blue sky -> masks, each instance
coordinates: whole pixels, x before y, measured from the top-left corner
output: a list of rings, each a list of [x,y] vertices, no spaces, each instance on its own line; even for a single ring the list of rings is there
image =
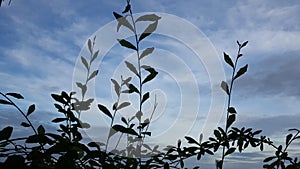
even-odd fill
[[[299,86],[300,72],[300,21],[300,4],[295,1],[268,0],[264,1],[254,0],[225,2],[218,0],[191,1],[167,0],[163,1],[153,0],[143,2],[139,1],[133,1],[133,11],[137,13],[144,12],[156,13],[164,16],[158,26],[158,32],[163,33],[154,35],[146,39],[143,47],[152,46],[156,48],[153,56],[146,58],[145,62],[156,67],[159,72],[158,79],[145,88],[158,96],[159,105],[151,128],[154,137],[150,142],[156,144],[176,144],[178,138],[183,138],[184,134],[197,137],[202,130],[209,113],[223,124],[221,117],[224,104],[224,94],[219,88],[219,83],[231,74],[228,65],[208,65],[204,58],[212,51],[215,61],[221,61],[223,50],[234,57],[237,48],[236,39],[241,42],[248,40],[250,44],[243,50],[244,56],[239,65],[250,64],[247,74],[238,80],[234,89],[233,104],[238,111],[238,121],[235,125],[251,127],[264,130],[263,134],[275,139],[279,145],[283,140],[288,128],[300,128],[300,90]],[[1,92],[18,92],[23,94],[26,100],[19,102],[25,110],[27,105],[36,103],[38,114],[33,117],[36,122],[46,124],[51,128],[48,122],[55,113],[50,94],[74,90],[75,81],[82,79],[83,74],[79,56],[86,55],[86,43],[88,38],[97,35],[100,56],[93,68],[100,71],[88,94],[96,98],[93,110],[83,115],[84,119],[96,126],[93,130],[105,130],[107,119],[96,110],[96,103],[101,103],[110,107],[115,97],[110,82],[111,77],[119,78],[121,73],[128,77],[123,61],[127,59],[134,62],[134,54],[118,45],[116,39],[126,35],[126,30],[122,29],[117,33],[112,11],[122,12],[126,1],[99,1],[93,0],[76,2],[69,0],[35,1],[31,0],[23,1],[14,0],[10,6],[4,5],[0,9],[0,64]],[[241,161],[236,160],[243,156],[247,157],[247,163],[243,164],[244,168],[253,168],[261,166],[261,160],[255,157],[265,156],[260,152],[249,150],[249,152],[233,156],[227,165],[237,168]],[[0,117],[1,126],[20,123],[13,112],[2,105]],[[168,25],[165,19],[170,16],[163,13],[169,14],[190,24],[199,31],[197,35],[186,31],[189,27],[179,29],[180,25]],[[145,106],[149,112],[153,106],[153,99]],[[166,35],[165,29],[170,30],[168,34],[178,35],[177,39]],[[92,131],[88,135],[95,139],[99,137]],[[294,147],[294,153],[300,148],[299,141]],[[193,37],[204,38],[200,41],[191,41]],[[219,107],[212,106],[213,100],[217,101]],[[100,34],[106,29],[112,34]],[[204,161],[213,163],[214,159],[210,158]],[[219,71],[224,72],[215,76],[210,76]],[[181,34],[190,42],[179,38]],[[109,42],[113,42],[111,48],[106,47]],[[195,53],[199,48],[201,57]],[[213,97],[212,91],[216,92],[217,97]],[[134,101],[136,98],[125,98]],[[11,113],[3,114],[4,110]],[[207,44],[209,48],[202,46]],[[106,48],[110,49],[105,53]]]

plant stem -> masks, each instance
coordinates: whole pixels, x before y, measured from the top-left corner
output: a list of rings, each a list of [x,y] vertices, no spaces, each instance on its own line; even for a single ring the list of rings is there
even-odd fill
[[[226,138],[228,133],[228,129],[229,127],[227,126],[229,115],[229,111],[228,111],[231,106],[231,101],[232,91],[234,83],[234,79],[237,65],[237,63],[240,55],[241,47],[240,45],[239,47],[236,59],[234,65],[231,78],[228,97],[227,109],[225,125],[225,128]],[[224,162],[225,158],[225,147],[227,146],[223,145],[222,153],[221,166],[220,164],[221,168],[220,169],[224,168],[223,167]]]

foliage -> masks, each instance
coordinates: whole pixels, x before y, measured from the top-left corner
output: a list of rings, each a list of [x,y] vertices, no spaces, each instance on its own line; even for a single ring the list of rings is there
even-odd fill
[[[83,142],[82,130],[89,128],[89,124],[81,121],[80,116],[83,112],[89,110],[94,99],[86,96],[88,85],[98,74],[98,70],[92,70],[92,65],[98,56],[100,50],[94,50],[96,37],[88,40],[87,45],[90,54],[89,58],[81,56],[82,65],[86,71],[86,78],[81,82],[75,82],[81,93],[61,91],[61,94],[51,94],[52,98],[56,101],[54,105],[60,115],[51,121],[59,127],[56,133],[47,132],[43,125],[37,127],[33,125],[30,119],[30,115],[35,112],[35,104],[30,105],[25,112],[15,103],[14,99],[24,99],[23,95],[16,93],[1,93],[0,104],[14,107],[25,119],[19,124],[25,128],[30,128],[33,133],[27,137],[17,138],[12,138],[13,126],[7,126],[0,131],[0,157],[4,159],[0,164],[0,168],[39,168],[43,169],[58,168],[163,168],[184,168],[186,159],[194,157],[199,160],[205,155],[214,155],[221,151],[221,158],[216,160],[216,169],[224,168],[225,158],[236,152],[243,152],[250,146],[263,151],[265,146],[272,146],[275,150],[275,155],[264,159],[264,168],[271,169],[275,168],[290,169],[300,168],[300,163],[297,158],[290,157],[287,151],[292,142],[300,138],[300,130],[296,129],[288,130],[292,132],[286,136],[285,145],[275,146],[270,139],[259,134],[263,131],[244,127],[240,128],[234,127],[238,113],[231,103],[234,83],[239,78],[247,72],[248,64],[239,68],[238,61],[244,55],[240,52],[249,42],[238,43],[238,51],[234,61],[228,54],[224,53],[224,60],[233,71],[229,82],[222,81],[220,86],[227,95],[227,109],[225,123],[225,127],[221,126],[214,130],[214,135],[207,140],[203,140],[202,133],[197,140],[190,136],[184,136],[188,146],[184,148],[180,138],[175,146],[170,145],[160,150],[158,145],[152,146],[145,144],[145,139],[151,136],[151,131],[148,130],[157,106],[156,96],[154,96],[154,105],[149,115],[142,106],[152,98],[151,91],[145,91],[144,86],[149,84],[158,74],[155,68],[145,63],[143,57],[151,57],[155,47],[140,48],[140,44],[155,31],[161,18],[153,13],[134,18],[130,1],[128,0],[122,15],[113,11],[114,16],[117,20],[117,31],[124,29],[131,31],[134,37],[133,42],[126,39],[117,39],[121,46],[136,53],[136,63],[125,61],[125,65],[133,75],[125,78],[121,76],[119,80],[111,79],[116,97],[111,109],[99,102],[98,108],[110,121],[110,128],[105,143],[99,142],[91,142],[87,143]],[[120,111],[132,106],[132,102],[120,100],[122,95],[138,95],[137,104],[139,108],[128,117],[122,116]],[[119,141],[125,136],[127,146],[121,150],[117,149],[118,145],[110,145],[110,139],[117,136]],[[137,27],[140,22],[150,23],[143,32],[137,32]],[[122,124],[116,123],[117,114],[120,115]],[[108,147],[114,147],[111,151]],[[193,168],[200,168],[200,165]],[[131,80],[135,78],[137,81]]]

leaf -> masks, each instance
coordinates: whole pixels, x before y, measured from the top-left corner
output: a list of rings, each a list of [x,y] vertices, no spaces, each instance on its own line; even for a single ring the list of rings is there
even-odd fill
[[[264,163],[265,161],[265,163],[270,161],[276,158],[276,156],[270,156],[272,157],[268,157],[263,160]]]
[[[120,90],[121,88],[117,81],[113,79],[111,79],[111,80],[114,85],[115,92],[119,97],[120,93]]]
[[[218,130],[214,130],[214,134],[216,138],[220,141],[222,140],[222,138],[221,134]]]
[[[5,94],[13,97],[17,99],[24,99],[24,98],[21,94],[15,93],[7,93]]]
[[[27,122],[23,122],[22,121],[21,126],[26,127],[30,127],[30,124],[26,123]]]
[[[224,155],[225,156],[226,156],[233,153],[236,149],[237,148],[229,148]]]
[[[130,105],[130,102],[124,102],[120,104],[117,108],[117,110],[119,110]]]
[[[141,17],[137,18],[135,22],[144,21],[157,21],[162,18],[154,14],[146,14],[148,15],[139,16]]]
[[[221,87],[229,96],[230,92],[229,94],[229,89],[227,83],[224,81],[221,82]]]
[[[192,138],[188,136],[185,136],[185,137],[188,141],[188,143],[195,144],[199,145],[200,147],[200,145],[197,141]]]
[[[43,135],[41,134],[45,134],[45,130],[43,126],[41,125],[40,125],[37,130],[38,132],[38,134]]]
[[[0,100],[0,104],[7,104],[12,105],[12,103],[8,101],[1,99]]]
[[[89,68],[88,62],[86,60],[83,56],[81,56],[81,60],[86,69],[88,70]]]
[[[108,109],[104,106],[100,104],[98,104],[98,108],[106,115],[112,119],[113,119],[113,117]]]
[[[32,104],[28,109],[26,117],[27,116],[28,116],[34,112],[35,110],[35,104]]]
[[[88,41],[88,48],[91,54],[92,54],[92,43],[90,39]]]
[[[116,39],[119,41],[120,45],[130,49],[137,50],[137,48],[132,44],[128,41],[124,39]]]
[[[68,120],[68,118],[56,118],[52,120],[53,123],[57,123]]]
[[[203,134],[201,133],[199,137],[199,142],[201,145],[201,143],[203,139]]]
[[[234,65],[231,59],[228,54],[227,55],[224,51],[223,55],[224,53],[224,59],[226,62],[227,63],[233,68],[234,68]]]
[[[93,78],[98,74],[98,70],[95,70],[89,77],[87,81],[91,80]]]
[[[293,135],[294,134],[290,134],[286,136],[286,145],[287,147],[289,143]]]
[[[228,112],[232,114],[236,114],[237,112],[234,107],[229,107],[228,110]]]
[[[145,38],[155,31],[157,27],[158,23],[158,21],[155,21],[155,22],[149,25],[144,31],[139,38],[139,41],[143,40]]]
[[[141,134],[151,136],[151,132],[141,132]]]
[[[133,84],[129,84],[128,89],[129,87],[129,91],[127,92],[132,93],[134,92],[139,93],[139,91]]]
[[[76,82],[76,85],[80,88],[82,93],[82,96],[83,98],[87,90],[87,86],[85,84],[83,85],[82,83],[78,82]]]
[[[125,133],[138,136],[138,133],[137,132],[130,128],[125,128],[124,126],[118,125],[114,125],[113,128],[115,130],[122,133]]]
[[[125,63],[129,70],[133,72],[133,73],[139,77],[139,75],[135,67],[134,66],[134,65],[127,61],[125,61]]]
[[[150,54],[154,51],[154,47],[150,47],[152,48],[148,48],[144,50],[140,56],[139,60],[140,59],[141,59],[146,56]]]
[[[8,140],[10,138],[13,131],[13,127],[9,126],[7,127],[6,127],[0,131],[0,141],[3,140]]]
[[[133,77],[128,77],[127,79],[123,80],[122,85],[126,84],[127,85],[128,85],[132,78]]]
[[[121,117],[121,121],[125,123],[127,126],[128,124],[127,120],[123,117]]]
[[[98,57],[99,51],[98,49],[93,55],[92,60],[91,58],[91,63]]]
[[[139,121],[141,121],[141,116],[142,118],[143,114],[141,111],[138,111],[135,116],[136,116]]]
[[[129,4],[128,4],[122,13],[126,13],[131,9],[131,5]]]
[[[242,75],[246,72],[247,72],[248,65],[247,63],[244,67],[240,68],[236,75],[235,75],[234,79],[236,79]]]
[[[118,22],[117,29],[117,33],[122,25],[126,27],[133,32],[134,32],[134,28],[133,27],[128,21],[126,18],[127,17],[124,17],[121,15],[115,12],[113,12],[113,16],[114,15]]]
[[[235,120],[236,119],[235,114],[231,114],[228,118],[227,120],[227,124],[226,128],[228,128],[232,125]]]
[[[141,104],[143,104],[150,96],[149,92],[148,92],[144,94],[142,98]]]
[[[141,67],[150,73],[143,81],[142,84],[146,83],[146,82],[150,81],[154,78],[155,78],[158,73],[155,69],[150,66],[144,65],[142,66]]]
[[[245,47],[248,43],[248,41],[245,41],[241,46],[241,48]]]
[[[110,128],[109,135],[108,137],[110,138],[112,136],[116,133],[118,132],[114,129],[112,128]]]
[[[51,95],[54,100],[63,104],[65,105],[69,104],[59,95],[55,94],[51,94]]]

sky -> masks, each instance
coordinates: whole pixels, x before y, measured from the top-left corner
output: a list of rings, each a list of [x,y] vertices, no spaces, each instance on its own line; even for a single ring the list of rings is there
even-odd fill
[[[237,51],[236,41],[250,41],[242,51],[243,55],[238,66],[249,65],[247,73],[236,81],[234,88],[232,104],[238,110],[238,120],[235,125],[260,129],[278,144],[283,144],[289,128],[300,128],[300,90],[299,86],[300,78],[300,21],[300,4],[296,1],[265,0],[225,1],[217,0],[190,1],[169,0],[133,1],[132,6],[136,18],[146,13],[161,16],[156,32],[144,40],[140,48],[155,47],[155,52],[145,58],[142,63],[155,67],[159,73],[154,81],[145,86],[145,91],[150,91],[150,99],[144,107],[146,117],[153,110],[155,94],[158,104],[150,129],[152,133],[149,143],[163,146],[169,144],[175,145],[178,139],[183,139],[186,134],[197,139],[201,131],[207,139],[215,126],[224,126],[224,112],[226,104],[226,96],[219,86],[222,80],[229,81],[232,69],[222,61],[224,51],[234,58]],[[94,140],[102,140],[106,138],[109,120],[97,108],[98,102],[110,108],[116,98],[110,78],[120,80],[120,76],[126,77],[133,76],[126,68],[125,59],[136,64],[135,53],[128,49],[120,47],[116,39],[123,37],[133,40],[128,31],[122,26],[118,33],[112,12],[122,13],[126,1],[99,1],[93,0],[76,2],[69,0],[36,1],[32,0],[23,1],[13,0],[9,7],[4,3],[0,10],[0,91],[4,93],[13,92],[21,93],[26,99],[16,101],[24,111],[31,104],[36,104],[36,113],[31,117],[35,125],[42,124],[53,130],[50,120],[57,115],[50,94],[55,93],[77,91],[76,82],[83,81],[85,75],[80,56],[89,57],[86,42],[96,35],[96,47],[100,52],[92,68],[99,71],[98,77],[91,82],[87,95],[94,100],[91,110],[82,115],[82,119],[92,124],[92,128],[86,131],[86,136]],[[238,153],[230,157],[225,165],[231,168],[239,168],[240,164],[245,168],[261,168],[263,158],[273,150],[268,148],[266,152],[250,150],[243,154]],[[22,120],[15,110],[5,106],[0,106],[0,127],[19,124]],[[137,109],[136,96],[123,95],[121,99],[131,101],[133,105],[120,113],[129,118]],[[215,157],[205,157],[202,167],[209,168],[214,164]],[[299,157],[300,144],[298,140],[291,148],[292,154]],[[18,136],[28,132],[19,127],[15,135]],[[146,24],[140,24],[138,28],[140,32],[145,29]],[[196,162],[191,159],[190,166]]]

